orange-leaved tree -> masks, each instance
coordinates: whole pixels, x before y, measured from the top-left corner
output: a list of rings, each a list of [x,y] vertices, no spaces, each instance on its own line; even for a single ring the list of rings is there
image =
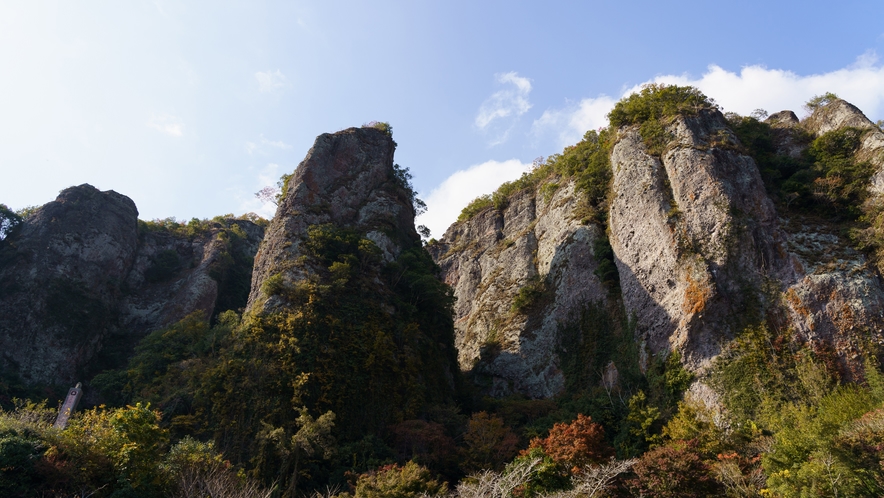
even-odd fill
[[[557,463],[568,466],[572,472],[576,472],[585,466],[604,462],[614,456],[614,449],[605,441],[604,430],[600,424],[592,422],[592,418],[578,413],[577,418],[570,423],[558,423],[553,426],[546,438],[533,438],[529,448],[540,448]]]

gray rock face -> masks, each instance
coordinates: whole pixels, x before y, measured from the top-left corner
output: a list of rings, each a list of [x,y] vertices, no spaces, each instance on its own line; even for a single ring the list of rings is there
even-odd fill
[[[790,252],[798,262],[801,270],[799,279],[783,291],[783,300],[788,313],[787,321],[806,341],[828,343],[845,361],[847,367],[857,367],[861,362],[850,361],[860,357],[862,351],[860,342],[870,340],[881,345],[884,332],[884,291],[879,277],[866,257],[851,247],[850,241],[844,238],[840,227],[825,224],[817,220],[794,216],[784,225]],[[853,372],[845,372],[849,377]]]
[[[56,200],[42,207],[27,220],[4,254],[5,262],[0,270],[0,342],[4,368],[19,372],[26,382],[69,383],[75,379],[78,369],[88,361],[100,347],[104,331],[115,326],[115,304],[120,296],[120,289],[136,256],[137,244],[137,209],[130,199],[113,191],[101,192],[87,184],[63,190]]]
[[[766,278],[795,279],[792,261],[787,254],[773,204],[767,196],[754,160],[735,150],[736,140],[718,111],[702,111],[697,117],[677,118],[668,128],[673,137],[660,158],[649,155],[636,129],[624,129],[612,153],[614,198],[610,210],[611,243],[617,259],[625,308],[637,318],[637,334],[651,353],[669,350],[679,351],[686,366],[702,370],[718,352],[723,340],[731,338],[748,311],[760,316],[761,308],[752,309],[752,301],[763,302],[763,288]]]
[[[607,228],[620,277],[622,306],[635,321],[636,339],[642,346],[641,362],[658,352],[677,351],[688,368],[701,374],[729,340],[745,326],[767,320],[784,329],[794,330],[804,342],[832,346],[849,371],[867,340],[884,344],[884,286],[872,265],[844,239],[843,230],[822,220],[789,212],[778,215],[753,159],[746,155],[722,114],[708,109],[693,117],[673,119],[666,128],[672,137],[659,158],[649,154],[637,129],[621,128],[611,155],[613,182]],[[535,191],[516,194],[503,212],[489,210],[468,221],[454,224],[431,250],[458,298],[456,313],[457,341],[461,369],[478,369],[493,379],[487,391],[497,396],[517,392],[539,397],[557,393],[563,386],[558,368],[556,326],[586,303],[607,299],[593,271],[597,266],[590,247],[597,230],[574,221],[573,186],[559,189],[547,204]],[[821,107],[803,123],[789,110],[768,117],[778,154],[800,158],[813,136],[848,126],[868,129],[856,159],[871,161],[878,169],[870,188],[874,197],[884,191],[884,134],[856,108],[841,100]],[[509,308],[519,289],[538,277],[545,280],[554,299],[525,315],[514,314]],[[708,387],[699,382],[691,389],[705,398],[714,399]],[[488,356],[489,343],[499,343],[500,354]],[[617,370],[616,364],[603,374],[603,382]],[[548,254],[565,255],[560,261]]]
[[[598,266],[593,253],[593,241],[601,235],[599,227],[582,224],[576,213],[579,203],[574,184],[566,182],[548,197],[535,191],[524,191],[511,198],[508,206],[501,211],[490,209],[465,222],[452,225],[438,243],[427,247],[442,270],[444,281],[453,287],[457,300],[455,310],[455,339],[461,370],[472,370],[488,380],[484,387],[493,396],[521,393],[535,398],[552,396],[562,390],[564,381],[556,351],[559,341],[557,332],[560,324],[573,320],[588,303],[607,303],[609,293],[594,273]],[[546,289],[538,304],[521,313],[514,311],[511,306],[520,289],[531,282],[544,282]]]
[[[217,308],[219,293],[219,274],[231,252],[240,251],[239,257],[244,260],[254,258],[263,237],[264,228],[246,220],[229,220],[243,235],[241,246],[232,247],[227,237],[218,237],[222,226],[218,223],[207,233],[190,238],[161,233],[141,233],[136,257],[124,283],[130,292],[121,297],[120,304],[121,328],[131,334],[140,337],[152,330],[173,324],[198,309],[208,316],[215,311],[224,311]],[[159,259],[174,253],[179,262],[179,270],[158,281],[151,278],[151,272]]]
[[[768,117],[765,122],[771,126],[773,138],[777,154],[787,156],[795,159],[800,158],[807,147],[807,141],[808,134],[799,127],[800,122],[795,113],[789,110],[783,110]]]
[[[372,128],[351,128],[332,134],[320,135],[289,181],[288,188],[267,231],[264,241],[256,257],[248,306],[248,311],[270,311],[281,304],[277,295],[267,300],[261,289],[266,279],[278,274],[289,284],[302,280],[312,270],[307,266],[299,266],[292,263],[303,254],[302,244],[306,240],[308,226],[330,223],[360,231],[380,248],[385,259],[389,262],[399,255],[403,247],[410,246],[420,241],[414,226],[414,209],[393,168],[394,141],[383,131]]]
[[[210,276],[212,262],[222,257],[222,245],[213,232],[193,239],[139,232],[136,207],[130,198],[112,191],[102,192],[87,184],[63,190],[56,200],[38,209],[0,252],[0,364],[5,372],[18,374],[26,383],[71,384],[81,380],[91,361],[110,342],[127,342],[129,347],[147,332],[174,322],[197,309],[209,314],[214,310],[219,286]],[[176,253],[180,264],[160,281],[148,281],[145,277],[156,264],[157,255]],[[241,221],[255,249],[263,229],[246,221]]]

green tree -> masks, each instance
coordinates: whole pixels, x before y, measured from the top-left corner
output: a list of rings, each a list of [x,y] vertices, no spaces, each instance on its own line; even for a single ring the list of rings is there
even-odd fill
[[[306,408],[302,407],[296,422],[296,430],[283,427],[272,427],[265,423],[264,429],[257,437],[264,443],[264,447],[271,446],[275,451],[273,457],[279,464],[277,475],[284,487],[283,496],[288,497],[298,496],[298,484],[300,479],[303,463],[306,458],[317,456],[327,460],[333,455],[335,441],[331,434],[334,423],[335,415],[331,412],[327,412],[317,418],[312,417]],[[264,459],[268,458],[266,450],[260,454],[259,458]]]
[[[428,496],[444,496],[447,492],[447,485],[443,482],[439,482],[428,469],[410,460],[403,467],[395,464],[382,467],[376,471],[361,475],[356,482],[355,498],[416,498]]]
[[[0,242],[4,241],[8,236],[15,232],[16,229],[20,226],[23,221],[23,218],[10,209],[4,204],[0,203]]]

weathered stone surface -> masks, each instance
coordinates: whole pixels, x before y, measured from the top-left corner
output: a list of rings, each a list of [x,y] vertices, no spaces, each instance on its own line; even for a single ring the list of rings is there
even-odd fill
[[[26,220],[20,230],[0,252],[0,343],[3,371],[18,375],[27,383],[59,384],[66,385],[85,379],[84,374],[90,370],[90,363],[109,343],[123,354],[141,337],[150,331],[174,322],[196,310],[213,313],[219,285],[210,277],[212,263],[221,256],[222,245],[215,230],[192,239],[152,233],[139,233],[136,207],[130,198],[112,191],[102,192],[88,184],[63,190],[56,200],[45,204]],[[174,251],[180,256],[181,268],[161,282],[149,282],[143,277],[161,251]],[[262,228],[247,221],[237,221],[250,241],[253,255],[262,234]]]
[[[786,232],[789,250],[798,263],[800,278],[783,290],[783,303],[788,313],[786,326],[792,327],[806,342],[831,346],[841,359],[849,380],[862,365],[862,347],[869,342],[884,344],[884,288],[879,277],[865,255],[855,250],[837,225],[831,225],[816,219],[794,215],[783,226]]]
[[[775,113],[769,117],[764,121],[772,127],[772,136],[777,154],[787,156],[797,160],[807,148],[809,135],[803,128],[799,126],[800,122],[796,115],[791,110],[786,110]]]
[[[791,128],[800,123],[800,121],[793,111],[789,110],[783,110],[769,116],[765,121],[774,128]]]
[[[150,331],[175,323],[194,311],[203,311],[208,318],[213,312],[225,311],[216,307],[220,284],[212,275],[230,250],[241,250],[245,259],[254,257],[263,238],[264,228],[246,220],[228,220],[231,224],[236,225],[245,236],[242,247],[232,249],[226,239],[217,237],[222,225],[218,224],[206,233],[190,238],[150,232],[141,234],[137,255],[125,283],[130,292],[123,296],[120,303],[121,327],[129,333],[139,337]],[[168,279],[152,283],[145,275],[162,252],[174,252],[179,258],[181,269]]]
[[[4,252],[5,263],[0,270],[0,344],[4,368],[19,373],[26,382],[69,383],[75,381],[77,372],[99,349],[106,329],[116,326],[115,304],[120,295],[120,288],[137,254],[137,209],[130,199],[113,191],[101,192],[88,184],[63,190],[56,200],[45,205],[29,218]]]
[[[607,303],[607,291],[594,273],[598,265],[593,253],[593,242],[600,234],[599,227],[582,224],[576,214],[579,203],[574,184],[569,182],[559,187],[548,199],[535,191],[524,191],[515,195],[504,210],[489,209],[464,222],[451,225],[441,241],[428,247],[442,269],[444,281],[453,287],[457,301],[455,311],[455,337],[461,369],[470,370],[481,380],[486,380],[484,387],[493,396],[521,393],[533,397],[549,397],[561,391],[564,381],[557,355],[559,324],[573,320],[590,303]],[[532,281],[546,282],[546,291],[540,302],[525,313],[517,313],[510,308],[520,288]]]
[[[287,284],[304,279],[311,270],[308,266],[299,266],[291,263],[304,253],[302,247],[309,226],[329,223],[358,230],[378,246],[387,262],[397,257],[403,248],[419,241],[414,225],[414,208],[400,182],[396,180],[393,164],[395,142],[383,131],[373,128],[352,128],[332,134],[320,135],[289,181],[289,186],[268,229],[263,243],[256,257],[248,308],[251,311],[268,311],[281,304],[277,295],[266,300],[261,289],[263,282],[279,273]]]
[[[674,137],[660,158],[649,156],[637,130],[624,129],[612,153],[614,198],[610,210],[611,244],[616,254],[625,308],[636,316],[638,337],[652,353],[669,350],[678,351],[687,367],[702,370],[718,352],[723,342],[733,337],[741,323],[762,312],[765,282],[771,278],[788,282],[795,278],[794,265],[787,253],[773,204],[767,196],[754,160],[737,151],[735,139],[722,115],[716,111],[701,111],[697,117],[677,118],[668,128]]]

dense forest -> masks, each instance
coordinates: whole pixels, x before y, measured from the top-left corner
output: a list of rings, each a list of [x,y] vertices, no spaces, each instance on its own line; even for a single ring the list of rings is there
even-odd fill
[[[427,249],[439,242],[396,232],[395,224],[374,226],[402,249],[391,258],[363,226],[307,222],[293,259],[251,292],[260,298],[249,303],[247,258],[232,248],[246,239],[238,225],[218,219],[220,236],[231,248],[214,268],[222,298],[209,315],[199,311],[148,334],[83,384],[91,394],[63,430],[53,426],[63,386],[28,384],[5,370],[0,385],[0,493],[4,496],[150,497],[155,496],[264,497],[331,496],[362,498],[440,496],[462,497],[877,496],[884,494],[884,386],[877,337],[859,323],[851,335],[854,356],[847,358],[825,339],[809,340],[783,319],[789,296],[777,289],[756,290],[776,295],[763,305],[748,297],[730,326],[740,329],[706,368],[687,368],[677,350],[643,359],[634,320],[620,299],[621,281],[609,239],[595,241],[596,274],[610,292],[609,302],[588,303],[575,322],[560,325],[558,351],[565,383],[559,395],[541,400],[518,394],[491,398],[476,382],[477,373],[458,369],[454,340],[454,295]],[[868,192],[876,168],[857,153],[872,128],[842,127],[816,135],[796,125],[787,137],[801,152],[785,155],[778,147],[784,132],[761,109],[749,116],[723,114],[729,129],[707,147],[753,157],[767,193],[782,217],[834,227],[876,274],[884,269],[884,203]],[[489,210],[502,210],[518,192],[531,191],[542,197],[573,181],[582,200],[581,223],[608,234],[613,178],[611,155],[624,130],[638,130],[648,156],[659,158],[671,149],[675,119],[720,113],[716,103],[693,87],[651,85],[615,104],[606,129],[588,131],[580,142],[539,162],[521,178],[466,206],[457,223],[464,223]],[[419,208],[408,170],[394,165],[381,183],[386,194],[411,209]],[[15,212],[0,204],[0,266],[34,209]],[[550,294],[541,279],[522,286],[509,308],[513,315],[541,307]],[[191,239],[211,228],[208,220],[183,223],[141,222],[138,230],[175,232]],[[165,263],[158,255],[151,274],[160,281],[178,270],[178,259]],[[806,103],[809,114],[841,100],[828,93]],[[373,123],[357,133],[377,133],[393,140],[387,123]],[[280,182],[280,214],[286,205],[292,175]],[[608,364],[618,365],[615,381],[605,375]],[[327,205],[307,214],[321,220]],[[710,395],[689,396],[700,385]]]

